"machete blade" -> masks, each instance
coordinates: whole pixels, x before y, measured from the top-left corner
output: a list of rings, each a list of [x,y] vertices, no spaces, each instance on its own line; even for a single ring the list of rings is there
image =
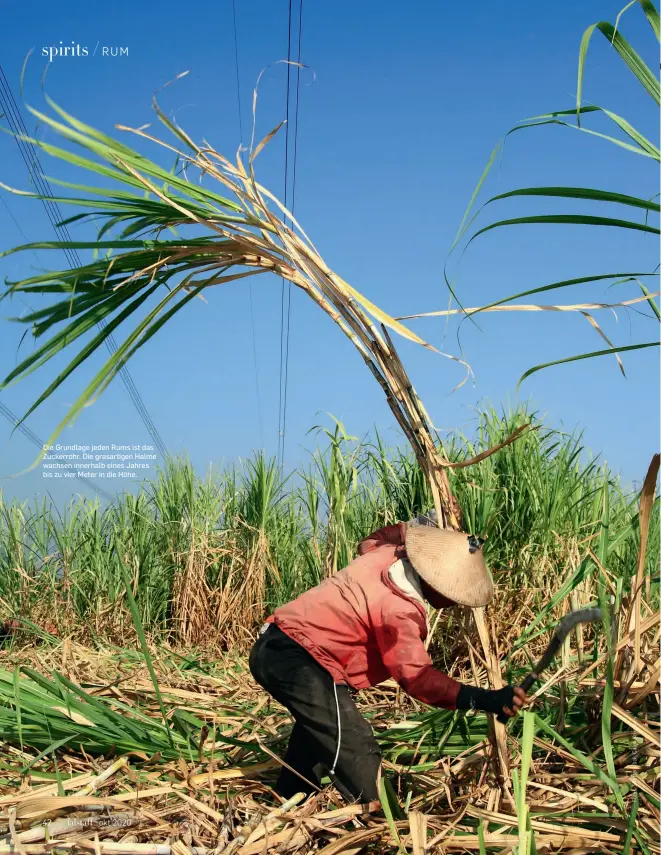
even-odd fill
[[[521,684],[521,688],[527,693],[542,673],[550,664],[571,630],[580,623],[602,621],[603,615],[601,608],[585,608],[572,611],[565,615],[558,623],[546,651],[535,666],[534,670],[527,675]],[[502,713],[497,716],[498,721],[505,723],[508,719],[507,715]]]

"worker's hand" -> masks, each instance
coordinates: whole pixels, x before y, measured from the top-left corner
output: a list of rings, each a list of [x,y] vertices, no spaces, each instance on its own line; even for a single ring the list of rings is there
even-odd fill
[[[510,706],[506,705],[503,706],[503,711],[507,716],[511,717],[515,716],[518,712],[527,702],[527,696],[524,690],[519,687],[513,687],[513,698]]]
[[[509,685],[497,690],[488,690],[471,686],[462,685],[457,696],[456,703],[457,709],[478,709],[498,716],[513,717],[526,702],[527,698],[525,691],[519,687]]]

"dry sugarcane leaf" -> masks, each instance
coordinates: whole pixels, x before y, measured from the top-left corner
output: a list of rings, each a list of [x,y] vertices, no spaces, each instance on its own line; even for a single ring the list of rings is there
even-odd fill
[[[413,851],[413,855],[425,855],[427,839],[427,818],[425,814],[418,811],[410,811],[408,815],[411,841]]]
[[[659,736],[651,731],[641,720],[637,718],[614,702],[612,705],[612,714],[614,715],[629,727],[636,732],[653,745],[659,747]]]
[[[90,796],[71,795],[73,796],[39,796],[23,801],[16,809],[16,816],[20,819],[27,819],[36,817],[49,812],[82,807],[87,805],[106,806],[123,806],[122,802],[112,798],[101,799]]]
[[[634,645],[634,659],[636,668],[639,673],[642,665],[641,654],[641,637],[642,633],[641,626],[642,621],[641,608],[641,603],[643,579],[650,519],[661,458],[658,453],[653,456],[644,482],[641,496],[639,517],[640,521],[640,544],[635,585],[634,618],[635,622]]]
[[[190,777],[190,783],[194,786],[202,786],[210,780],[218,781],[251,778],[279,767],[281,765],[276,761],[266,761],[268,762],[254,764],[241,767],[233,767],[208,773],[207,772],[194,775]]]

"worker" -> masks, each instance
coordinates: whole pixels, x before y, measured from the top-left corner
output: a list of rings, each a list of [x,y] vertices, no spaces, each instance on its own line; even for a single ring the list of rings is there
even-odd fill
[[[433,519],[422,516],[408,524],[400,523],[377,530],[358,545],[358,557],[342,570],[288,604],[276,609],[262,628],[250,654],[250,671],[257,682],[290,712],[295,721],[276,788],[278,794],[287,800],[300,791],[308,795],[320,789],[322,776],[327,773],[344,799],[360,803],[366,813],[379,807],[378,780],[380,773],[380,750],[369,723],[360,715],[351,694],[393,678],[410,696],[430,706],[515,715],[527,699],[522,689],[509,686],[494,691],[462,684],[434,668],[424,643],[427,636],[427,607],[448,608],[456,604],[475,608],[485,606],[493,597],[493,583],[482,554],[483,539],[435,527]]]

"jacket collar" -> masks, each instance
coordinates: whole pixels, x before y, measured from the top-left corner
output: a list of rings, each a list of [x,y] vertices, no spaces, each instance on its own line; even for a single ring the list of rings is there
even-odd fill
[[[390,580],[397,589],[406,596],[422,606],[426,610],[426,602],[423,595],[418,574],[408,560],[401,559],[392,564],[388,571],[388,576]]]

